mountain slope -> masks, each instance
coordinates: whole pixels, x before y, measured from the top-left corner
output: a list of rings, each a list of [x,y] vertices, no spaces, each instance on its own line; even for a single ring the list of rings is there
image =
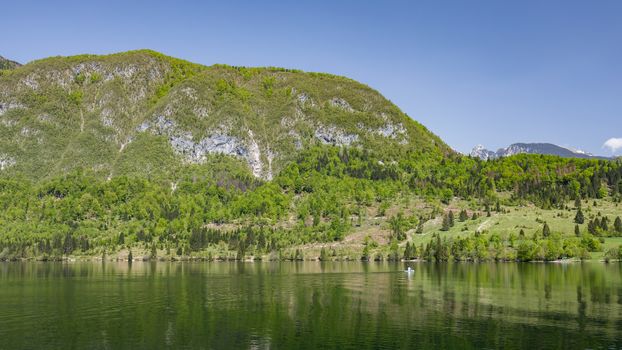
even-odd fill
[[[0,71],[3,70],[9,70],[17,68],[21,66],[18,62],[12,61],[0,56]]]
[[[247,68],[218,65],[206,67],[146,50],[141,50],[104,56],[86,55],[67,57],[54,57],[36,61],[4,73],[0,78],[0,171],[6,174],[19,174],[36,179],[62,174],[76,168],[92,170],[101,177],[112,177],[125,174],[173,178],[184,167],[205,164],[215,153],[228,155],[232,161],[244,164],[255,177],[270,179],[302,150],[314,145],[323,144],[357,146],[384,153],[388,159],[401,152],[420,151],[442,154],[453,152],[441,140],[402,112],[377,92],[364,85],[343,77],[275,68]]]
[[[470,156],[484,160],[500,158],[524,153],[529,154],[536,154],[551,155],[569,158],[602,159],[608,159],[605,157],[598,157],[581,151],[577,151],[548,143],[515,143],[505,148],[501,148],[495,152],[485,149],[483,145],[478,145],[471,151]]]

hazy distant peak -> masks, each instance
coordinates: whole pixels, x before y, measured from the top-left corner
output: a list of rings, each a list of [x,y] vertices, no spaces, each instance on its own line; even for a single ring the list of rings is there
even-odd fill
[[[549,143],[514,143],[507,147],[498,149],[496,152],[491,151],[480,145],[475,146],[469,155],[483,160],[496,159],[501,157],[505,157],[523,153],[532,154],[537,154],[552,155],[569,158],[593,158],[608,159],[604,157],[595,156],[584,151],[571,148],[564,147]]]

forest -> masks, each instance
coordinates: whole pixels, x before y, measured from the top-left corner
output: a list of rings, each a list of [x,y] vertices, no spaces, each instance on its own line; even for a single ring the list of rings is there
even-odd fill
[[[587,259],[590,252],[603,251],[604,237],[622,237],[622,223],[619,216],[584,215],[582,204],[604,200],[617,208],[622,196],[622,161],[576,159],[524,154],[491,161],[484,161],[457,154],[440,155],[421,152],[388,155],[354,147],[317,146],[303,152],[271,181],[262,181],[240,171],[203,172],[199,169],[187,170],[174,183],[160,178],[122,176],[104,179],[80,168],[66,175],[35,182],[25,178],[0,178],[0,259],[23,259],[55,260],[75,256],[113,258],[125,251],[126,258],[157,259],[198,258],[212,260],[276,259],[282,260],[333,259],[341,254],[334,248],[370,221],[370,209],[389,234],[383,243],[366,236],[358,240],[348,258],[359,260],[425,259],[431,261],[465,260],[472,261],[499,260],[508,261],[555,260],[563,258]],[[446,234],[456,224],[510,212],[514,208],[529,206],[542,211],[566,210],[572,213],[566,220],[574,225],[574,232],[555,232],[544,221],[542,228],[528,234],[521,230],[490,233],[485,230],[470,230],[459,236]],[[392,210],[399,198],[417,198],[428,209],[408,208],[407,212]],[[604,252],[605,259],[619,259],[622,249],[615,247]],[[414,240],[436,219],[442,222],[437,229],[427,229],[425,239]],[[466,205],[455,211],[450,204],[458,200]]]

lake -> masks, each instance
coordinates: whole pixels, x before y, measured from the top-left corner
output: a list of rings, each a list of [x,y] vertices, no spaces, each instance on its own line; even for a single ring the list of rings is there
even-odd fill
[[[586,263],[558,264],[525,263],[455,264],[409,263],[405,264],[336,262],[272,263],[132,263],[32,263],[0,263],[0,349],[146,349],[169,348],[224,349],[390,349],[409,348],[426,349],[485,348],[526,349],[622,348],[622,270],[619,264]],[[414,273],[403,272],[406,266],[414,267]]]

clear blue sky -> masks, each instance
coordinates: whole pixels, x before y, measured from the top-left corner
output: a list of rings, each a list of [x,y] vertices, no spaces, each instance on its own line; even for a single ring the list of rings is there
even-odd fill
[[[492,149],[516,142],[549,142],[580,148],[598,154],[612,154],[602,146],[611,137],[622,138],[622,1],[519,0],[395,1],[235,1],[19,1],[1,1],[0,55],[23,62],[54,55],[70,55],[82,53],[109,53],[141,48],[148,48],[203,64],[223,63],[250,66],[277,66],[344,75],[363,82],[380,91],[413,118],[421,122],[459,151],[467,152],[478,142]]]

